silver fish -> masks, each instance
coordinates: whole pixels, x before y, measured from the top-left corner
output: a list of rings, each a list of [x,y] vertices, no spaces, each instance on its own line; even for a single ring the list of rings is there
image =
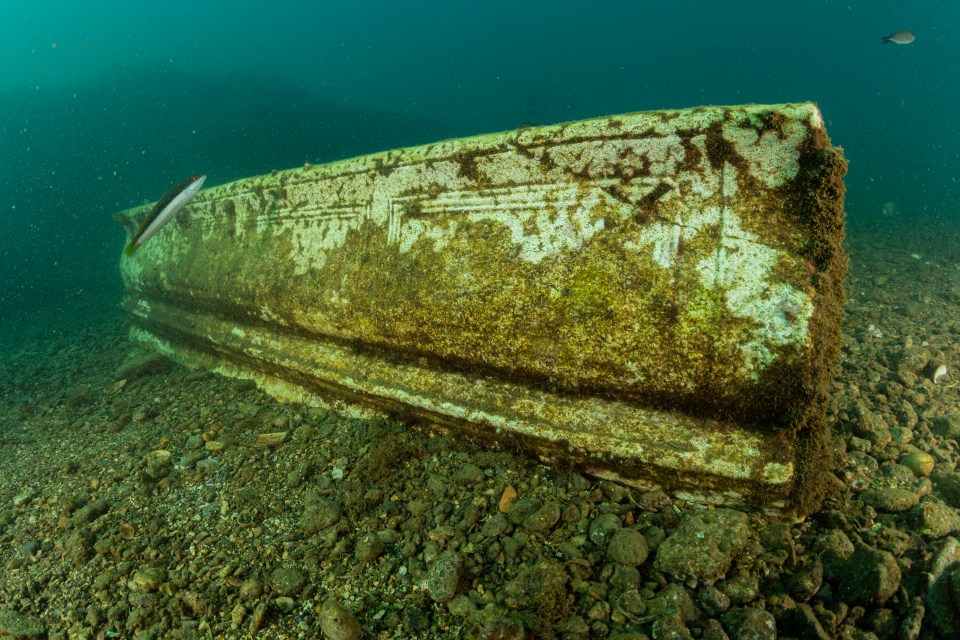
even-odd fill
[[[904,45],[912,43],[915,39],[915,35],[911,32],[909,30],[901,29],[887,36],[882,37],[882,41],[884,44],[888,43],[892,43],[900,45]]]
[[[172,219],[175,214],[193,198],[202,186],[206,178],[205,173],[187,179],[174,186],[158,201],[150,212],[145,218],[139,229],[125,249],[124,254],[129,257],[133,255],[143,244],[168,222]]]

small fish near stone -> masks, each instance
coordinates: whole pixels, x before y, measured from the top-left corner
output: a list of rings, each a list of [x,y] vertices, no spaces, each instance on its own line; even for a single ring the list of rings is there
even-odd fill
[[[188,203],[197,193],[201,189],[206,177],[205,173],[192,176],[175,185],[158,201],[147,215],[139,228],[124,250],[124,255],[129,258],[148,240],[172,219],[174,215]]]
[[[882,44],[891,43],[899,45],[906,45],[914,42],[916,38],[913,33],[905,29],[901,29],[887,36],[882,36]]]

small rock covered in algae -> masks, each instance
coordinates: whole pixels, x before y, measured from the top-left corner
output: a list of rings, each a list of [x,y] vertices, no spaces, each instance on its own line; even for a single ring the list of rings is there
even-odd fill
[[[363,637],[363,629],[354,615],[347,609],[333,600],[326,600],[322,605],[319,616],[320,626],[325,638],[329,640],[358,640]]]

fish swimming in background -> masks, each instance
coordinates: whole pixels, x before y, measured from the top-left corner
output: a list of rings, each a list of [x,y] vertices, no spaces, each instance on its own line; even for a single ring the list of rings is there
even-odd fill
[[[128,257],[133,255],[143,244],[173,218],[173,216],[191,200],[201,188],[206,178],[206,174],[201,174],[189,178],[173,186],[155,205],[146,217],[135,235],[125,249],[124,255]]]
[[[912,43],[915,39],[915,35],[911,32],[909,30],[901,29],[887,36],[882,37],[882,43],[892,43],[900,45],[904,45]]]

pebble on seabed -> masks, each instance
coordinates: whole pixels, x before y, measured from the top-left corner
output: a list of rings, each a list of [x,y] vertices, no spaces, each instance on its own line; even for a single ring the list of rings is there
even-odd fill
[[[333,600],[326,600],[319,610],[319,618],[321,630],[329,640],[359,640],[363,635],[363,630],[355,616],[350,611]]]
[[[917,450],[908,453],[901,458],[900,463],[910,469],[916,476],[921,477],[930,475],[935,465],[935,460],[933,456],[926,452]]]

